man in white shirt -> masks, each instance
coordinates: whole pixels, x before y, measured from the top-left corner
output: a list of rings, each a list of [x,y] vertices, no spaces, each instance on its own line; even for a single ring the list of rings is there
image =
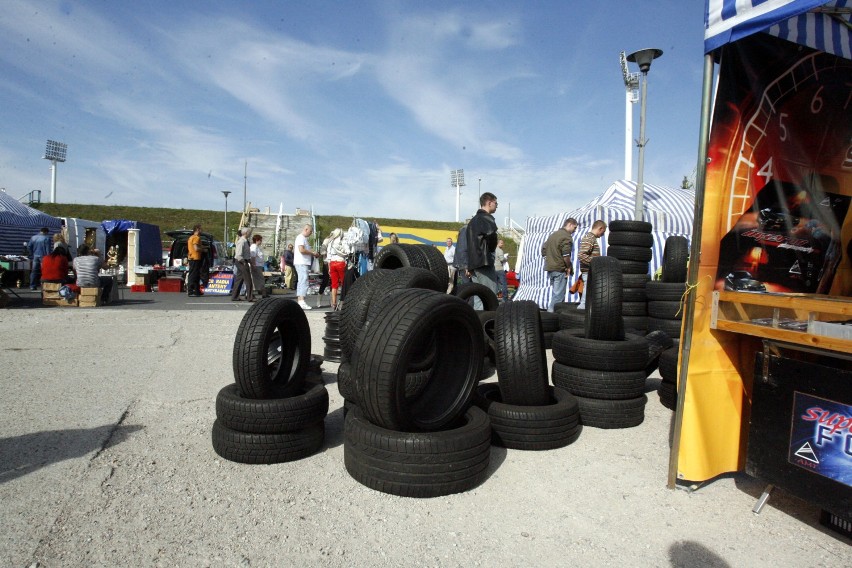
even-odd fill
[[[449,279],[447,293],[450,294],[454,286],[454,282],[457,269],[453,264],[455,257],[456,248],[453,242],[452,238],[447,238],[446,247],[444,254],[445,261],[447,262],[448,268]]]
[[[312,225],[306,224],[301,233],[295,238],[294,265],[298,276],[297,287],[297,296],[299,306],[306,310],[311,309],[305,301],[305,297],[308,289],[308,273],[313,259],[320,256],[319,252],[312,251],[307,238],[314,232]]]
[[[254,291],[260,293],[263,298],[268,296],[265,285],[265,279],[263,274],[264,260],[264,252],[262,246],[262,235],[254,235],[252,238],[252,244],[250,248],[252,280]]]

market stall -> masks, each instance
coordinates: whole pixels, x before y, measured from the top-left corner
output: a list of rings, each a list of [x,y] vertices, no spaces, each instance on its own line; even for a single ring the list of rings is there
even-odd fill
[[[743,470],[771,485],[776,485],[843,518],[852,519],[852,329],[843,323],[852,318],[852,265],[850,259],[852,180],[852,116],[849,99],[852,70],[848,0],[825,2],[809,0],[730,2],[707,0],[704,87],[695,216],[689,275],[690,292],[682,335],[677,409],[669,472],[669,487],[678,480],[703,481],[724,473]]]

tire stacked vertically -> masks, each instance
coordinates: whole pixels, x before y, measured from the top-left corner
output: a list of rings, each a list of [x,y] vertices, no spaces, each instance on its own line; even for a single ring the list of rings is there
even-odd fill
[[[268,464],[292,461],[309,456],[322,447],[324,436],[324,419],[328,410],[328,394],[323,384],[306,383],[305,379],[310,363],[310,331],[304,311],[291,299],[265,298],[256,303],[246,312],[236,334],[232,358],[235,383],[220,390],[216,400],[216,418],[212,431],[213,450],[223,458],[241,463]]]
[[[675,410],[677,402],[677,394],[678,348],[672,347],[662,352],[659,358],[659,371],[662,379],[658,390],[658,394],[661,404],[665,407],[671,410]]]
[[[482,325],[474,310],[463,300],[446,294],[446,278],[441,282],[430,273],[433,285],[426,289],[409,287],[421,277],[413,268],[399,267],[394,277],[380,276],[359,279],[352,291],[357,293],[358,285],[369,286],[354,295],[365,303],[353,307],[354,312],[347,314],[345,304],[342,321],[361,317],[359,326],[350,321],[341,331],[354,334],[343,339],[351,348],[351,360],[341,365],[337,380],[342,393],[351,403],[344,425],[344,459],[347,472],[361,484],[376,490],[396,495],[415,497],[433,497],[469,490],[484,480],[490,460],[491,422],[481,409],[469,407],[473,390],[481,374],[485,352]]]
[[[497,309],[494,320],[494,343],[498,380],[497,385],[485,384],[478,387],[475,403],[487,412],[491,420],[493,444],[508,448],[524,450],[545,450],[563,447],[575,441],[581,431],[578,406],[574,397],[560,388],[549,386],[545,353],[545,339],[539,307],[531,301],[506,302]]]
[[[648,330],[659,330],[664,332],[674,339],[679,339],[682,324],[686,287],[688,252],[688,242],[686,238],[681,236],[672,236],[667,238],[664,250],[661,276],[661,280],[647,282],[646,289],[649,316],[648,323]]]
[[[625,328],[637,332],[643,332],[648,329],[648,317],[644,285],[649,279],[649,263],[652,257],[653,238],[651,224],[645,221],[627,220],[610,221],[606,255],[618,259],[623,273],[623,281],[622,312]]]
[[[590,264],[586,293],[585,327],[581,329],[562,329],[554,335],[552,352],[555,360],[552,369],[552,383],[576,396],[582,425],[602,428],[623,428],[637,426],[644,421],[644,409],[647,399],[644,392],[649,353],[648,342],[643,337],[625,333],[621,315],[622,303],[622,275],[620,261],[611,257],[596,257]]]
[[[335,310],[325,314],[326,327],[323,338],[325,346],[324,349],[324,359],[330,361],[337,362],[341,362],[342,353],[340,343],[340,311]]]

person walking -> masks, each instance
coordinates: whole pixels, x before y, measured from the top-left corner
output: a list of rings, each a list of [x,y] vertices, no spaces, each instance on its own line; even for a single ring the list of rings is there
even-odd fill
[[[250,247],[251,267],[252,282],[254,291],[259,293],[263,298],[267,297],[265,283],[265,279],[263,274],[264,260],[264,253],[262,247],[262,235],[253,235],[252,239],[252,243]]]
[[[294,273],[294,261],[293,244],[288,244],[285,251],[281,254],[280,263],[284,278],[284,286],[289,289],[293,290],[292,281]]]
[[[497,295],[497,276],[494,266],[494,255],[497,244],[497,226],[493,216],[498,206],[497,197],[488,191],[480,195],[480,208],[468,223],[465,237],[467,241],[467,262],[466,273],[473,282],[482,284]],[[478,297],[474,297],[474,309],[481,310],[482,304]]]
[[[598,239],[606,232],[607,224],[601,220],[596,220],[593,224],[589,232],[584,235],[580,242],[577,254],[581,273],[580,280],[585,281],[590,265],[592,258],[602,255]],[[581,299],[578,309],[584,309],[586,296],[581,289],[579,290]]]
[[[447,262],[448,268],[448,283],[447,294],[451,293],[453,289],[457,270],[454,263],[456,248],[451,237],[446,239],[446,248],[444,254],[445,261]]]
[[[240,294],[241,287],[245,284],[246,292],[246,300],[250,302],[254,301],[251,271],[251,253],[249,241],[252,232],[251,228],[246,227],[240,231],[240,235],[236,242],[234,260],[235,275],[231,293],[231,301],[241,301]]]
[[[545,269],[552,288],[552,294],[548,308],[548,312],[554,312],[555,305],[565,301],[565,294],[568,280],[574,271],[571,257],[573,246],[572,236],[579,224],[574,218],[570,217],[565,220],[562,227],[551,234],[542,246],[541,252],[545,259]]]
[[[497,279],[497,285],[499,293],[498,298],[500,298],[503,303],[509,300],[505,266],[508,255],[503,251],[504,241],[499,238],[495,252],[494,266]]]
[[[296,293],[299,306],[306,310],[311,309],[305,301],[308,289],[308,276],[310,267],[314,258],[319,257],[319,252],[311,250],[308,238],[313,232],[313,226],[309,224],[305,224],[301,233],[295,238],[294,265],[298,279]]]
[[[43,227],[38,234],[31,237],[27,245],[28,252],[31,259],[30,289],[35,290],[40,286],[41,274],[41,266],[42,258],[50,254],[53,249],[51,238],[48,236],[49,230],[47,227]]]
[[[193,228],[193,234],[187,239],[187,257],[189,261],[189,268],[187,282],[187,294],[191,297],[199,297],[203,295],[200,290],[201,270],[203,261],[203,257],[207,254],[208,247],[203,244],[200,236],[202,229],[202,225],[196,224]]]
[[[326,251],[326,264],[330,278],[331,294],[331,309],[335,311],[338,307],[339,290],[343,284],[346,267],[346,259],[350,252],[348,245],[344,242],[344,234],[342,228],[335,228],[331,233],[324,243]]]

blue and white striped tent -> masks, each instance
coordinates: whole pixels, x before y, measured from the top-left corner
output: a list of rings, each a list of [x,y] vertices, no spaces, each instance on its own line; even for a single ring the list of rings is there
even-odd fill
[[[23,249],[22,244],[26,242],[43,227],[47,227],[51,234],[61,232],[61,220],[29,207],[8,195],[8,194],[0,190],[0,255],[20,255]]]
[[[580,223],[574,235],[574,251],[578,249],[580,240],[590,229],[595,220],[603,220],[608,224],[614,220],[629,220],[634,218],[636,189],[636,181],[619,180],[610,185],[603,194],[577,210],[544,217],[528,218],[520,255],[522,264],[519,273],[520,284],[515,300],[532,300],[544,308],[548,305],[552,291],[544,270],[544,260],[540,253],[542,245],[549,235],[561,227],[567,217],[573,217]],[[690,189],[678,189],[654,185],[644,184],[644,220],[652,222],[654,239],[653,254],[650,269],[652,273],[660,266],[665,240],[672,235],[691,237],[694,211],[694,191]],[[600,240],[602,254],[606,254],[608,231]],[[574,254],[575,274],[579,274],[579,261]],[[576,295],[569,295],[568,301],[578,301]]]

